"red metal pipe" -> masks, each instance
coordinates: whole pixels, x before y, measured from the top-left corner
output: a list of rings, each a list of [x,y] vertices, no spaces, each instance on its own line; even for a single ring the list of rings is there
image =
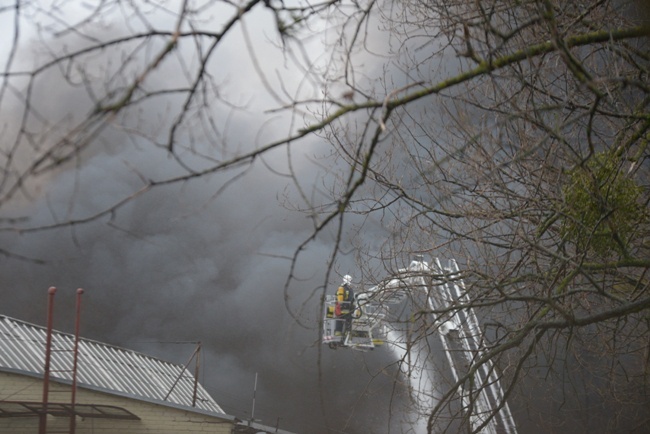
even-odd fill
[[[48,395],[49,391],[50,363],[53,320],[53,303],[56,292],[56,288],[51,286],[48,290],[48,301],[47,324],[47,332],[45,358],[43,382],[43,390],[41,414],[39,416],[39,434],[46,434],[47,428]]]
[[[196,355],[195,370],[194,377],[193,394],[192,403],[192,407],[196,407],[197,393],[199,375],[200,363],[200,358],[201,344],[200,340],[197,344]]]
[[[70,434],[75,434],[76,428],[76,418],[75,409],[76,399],[77,377],[78,356],[79,342],[80,323],[81,301],[81,297],[84,292],[83,288],[78,288],[76,292],[75,340],[74,344],[73,357],[72,387],[71,396],[71,406],[70,429]]]

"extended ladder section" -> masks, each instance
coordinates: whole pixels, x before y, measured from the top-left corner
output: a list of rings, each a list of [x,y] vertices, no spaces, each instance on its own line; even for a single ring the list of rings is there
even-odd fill
[[[517,430],[509,407],[505,399],[499,376],[490,359],[483,359],[484,351],[483,337],[475,311],[471,306],[469,298],[455,260],[450,260],[448,267],[443,267],[437,258],[435,269],[431,270],[433,275],[437,276],[433,281],[433,290],[429,291],[428,302],[431,309],[438,312],[448,312],[447,317],[437,321],[440,338],[448,361],[451,368],[454,381],[458,383],[470,370],[476,369],[470,380],[463,381],[459,389],[462,411],[469,416],[469,420],[472,431],[479,430],[483,433],[494,434],[516,434]],[[478,360],[483,360],[479,365]]]
[[[390,308],[402,302],[408,294],[420,294],[425,296],[430,310],[435,313],[434,324],[439,336],[455,383],[460,385],[458,391],[462,413],[468,418],[471,430],[489,434],[517,434],[516,426],[502,388],[499,375],[490,359],[484,359],[485,352],[484,337],[455,260],[450,260],[448,266],[443,267],[437,258],[433,267],[421,259],[412,261],[408,268],[399,270],[395,278],[388,279],[378,285],[358,294],[356,298],[356,310],[351,317],[343,318],[336,316],[336,298],[332,295],[326,297],[325,306],[323,341],[333,348],[343,347],[366,351],[384,342],[388,334],[400,333],[391,326],[389,318]],[[473,370],[472,378],[463,379]]]

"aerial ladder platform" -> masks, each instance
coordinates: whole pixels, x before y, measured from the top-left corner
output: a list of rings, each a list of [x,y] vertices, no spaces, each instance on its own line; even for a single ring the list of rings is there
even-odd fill
[[[471,432],[490,434],[517,434],[516,426],[500,382],[500,377],[491,360],[484,357],[485,353],[484,337],[476,313],[472,307],[457,262],[451,259],[445,267],[437,258],[430,264],[419,258],[412,261],[407,268],[400,269],[396,275],[367,290],[358,293],[350,306],[346,306],[351,314],[344,318],[337,316],[337,301],[334,295],[325,296],[322,343],[333,349],[344,348],[362,351],[373,350],[387,341],[387,336],[392,336],[395,329],[391,323],[391,308],[401,304],[409,296],[418,295],[424,297],[433,316],[433,325],[439,337],[454,383],[458,385],[457,395],[461,408],[461,412],[469,421]],[[471,382],[467,374],[472,371]]]

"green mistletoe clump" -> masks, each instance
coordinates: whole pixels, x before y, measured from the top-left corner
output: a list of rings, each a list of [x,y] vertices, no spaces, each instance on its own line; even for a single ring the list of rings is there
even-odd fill
[[[586,163],[571,170],[568,174],[568,183],[562,188],[565,206],[562,234],[565,239],[571,241],[580,249],[602,255],[613,253],[626,254],[628,244],[635,230],[644,219],[644,211],[640,202],[642,189],[634,180],[621,171],[621,160],[612,152],[602,152],[597,154]]]

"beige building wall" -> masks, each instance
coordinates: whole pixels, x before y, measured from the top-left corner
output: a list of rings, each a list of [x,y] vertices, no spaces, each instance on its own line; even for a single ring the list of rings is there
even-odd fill
[[[235,424],[230,420],[185,410],[77,387],[77,404],[86,404],[107,405],[121,407],[138,416],[142,420],[127,420],[94,418],[76,419],[76,434],[103,434],[107,433],[138,434],[148,433],[153,434],[205,433],[220,434],[232,434]],[[0,372],[0,401],[29,401],[38,402],[42,400],[43,386],[42,379],[13,373]],[[23,434],[33,434],[38,433],[39,422],[38,417],[0,417],[0,433]],[[71,386],[50,381],[49,402],[56,403],[69,403],[71,398]],[[48,416],[47,428],[49,433],[60,432],[69,432],[70,421],[69,417],[58,417]]]

